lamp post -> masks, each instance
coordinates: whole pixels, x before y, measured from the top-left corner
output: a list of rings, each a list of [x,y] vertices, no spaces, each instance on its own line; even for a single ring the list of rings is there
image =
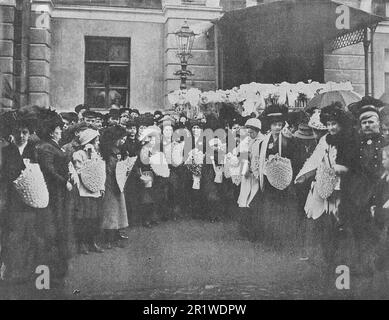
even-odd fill
[[[182,90],[187,88],[186,83],[187,77],[195,75],[191,71],[187,70],[188,60],[192,57],[191,53],[193,45],[194,39],[196,35],[189,27],[186,20],[182,26],[175,34],[177,42],[177,49],[178,47],[177,56],[180,61],[181,66],[181,70],[176,71],[174,74],[180,76],[181,81],[180,88]]]

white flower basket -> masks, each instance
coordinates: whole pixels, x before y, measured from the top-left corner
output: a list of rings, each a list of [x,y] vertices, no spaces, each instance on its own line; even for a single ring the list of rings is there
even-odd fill
[[[274,156],[270,156],[268,160],[266,161],[265,166],[265,173],[270,184],[275,188],[279,190],[283,190],[287,188],[290,184],[292,180],[293,176],[293,172],[290,159],[282,157],[277,154]]]
[[[84,165],[80,171],[80,177],[83,184],[88,190],[94,193],[104,189],[105,182],[106,178],[106,169],[105,162],[101,159],[93,159],[91,160],[87,160]]]
[[[317,191],[319,195],[322,199],[326,199],[330,197],[334,191],[337,184],[338,178],[336,175],[335,170],[324,163],[323,163],[318,167],[316,175],[316,185]]]
[[[49,194],[45,180],[42,172],[38,164],[29,163],[19,176],[13,183],[14,187],[24,203],[29,206],[33,208],[47,208],[49,201]]]

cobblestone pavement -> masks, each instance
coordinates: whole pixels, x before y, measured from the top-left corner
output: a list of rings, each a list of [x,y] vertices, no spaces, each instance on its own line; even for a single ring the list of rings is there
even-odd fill
[[[152,229],[134,228],[127,231],[129,237],[124,247],[107,250],[101,254],[78,255],[72,259],[69,274],[61,289],[34,295],[36,299],[62,298],[69,299],[129,299],[133,300],[164,299],[204,300],[243,299],[323,299],[327,298],[342,299],[359,298],[354,291],[340,291],[335,289],[335,280],[337,276],[334,271],[333,278],[323,281],[320,268],[309,261],[301,261],[297,252],[285,250],[281,252],[247,240],[240,237],[236,223],[228,222],[211,223],[200,221],[180,221],[176,222],[166,222]],[[28,298],[28,290],[14,288],[10,298]]]

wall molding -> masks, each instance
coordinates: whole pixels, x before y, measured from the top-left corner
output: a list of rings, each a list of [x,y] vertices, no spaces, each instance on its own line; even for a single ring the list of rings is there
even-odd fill
[[[212,20],[222,15],[222,8],[206,7],[202,6],[190,7],[182,5],[168,5],[161,9],[148,9],[136,8],[114,7],[88,6],[77,5],[72,6],[68,5],[61,5],[55,5],[51,13],[52,18],[65,19],[99,20],[121,21],[132,22],[141,22],[165,24],[170,19],[184,18],[198,20]]]

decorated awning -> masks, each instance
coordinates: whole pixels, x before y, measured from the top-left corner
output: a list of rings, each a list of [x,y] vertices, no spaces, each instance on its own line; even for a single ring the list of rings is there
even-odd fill
[[[244,9],[227,12],[219,21],[219,26],[232,25],[240,30],[245,31],[256,29],[256,32],[263,33],[266,29],[266,25],[272,29],[274,33],[267,33],[266,36],[271,37],[283,38],[285,41],[290,36],[303,38],[305,42],[315,43],[319,41],[332,40],[334,43],[334,49],[344,46],[350,45],[363,40],[361,33],[366,27],[374,27],[386,18],[371,14],[356,8],[345,5],[339,2],[328,0],[296,0],[292,1],[279,1],[262,4]],[[339,6],[345,6],[349,11],[349,23],[339,24],[340,18],[343,12]],[[340,29],[339,27],[349,26],[349,29]]]
[[[271,57],[280,57],[280,59],[288,60],[289,65],[280,69],[291,69],[285,81],[296,82],[311,79],[318,81],[323,81],[319,71],[323,69],[322,53],[324,45],[333,50],[363,41],[366,28],[375,29],[378,23],[386,19],[384,17],[376,16],[355,8],[346,6],[338,2],[327,0],[295,0],[293,1],[276,1],[226,13],[217,23],[220,31],[219,46],[223,52],[223,61],[225,76],[235,78],[232,82],[227,81],[225,87],[255,81],[267,82],[272,81],[262,77],[263,66],[270,63],[282,65],[285,61],[267,61]],[[341,22],[344,11],[341,6],[348,12],[343,16],[348,20]],[[289,75],[294,73],[298,74],[294,78]],[[342,30],[342,26],[350,27]],[[318,73],[318,77],[311,76]],[[269,71],[270,77],[273,71]],[[234,65],[231,70],[230,65]],[[235,72],[239,76],[234,76]],[[248,73],[249,78],[245,78]]]

